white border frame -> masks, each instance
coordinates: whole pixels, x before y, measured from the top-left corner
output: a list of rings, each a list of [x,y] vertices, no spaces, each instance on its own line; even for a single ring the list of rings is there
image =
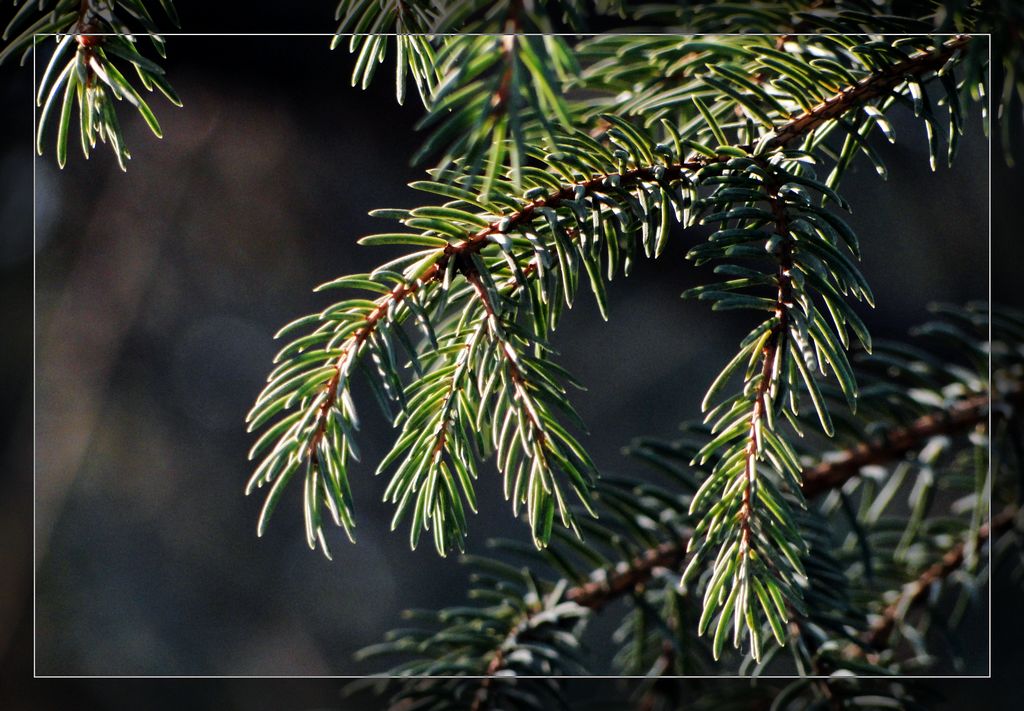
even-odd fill
[[[59,35],[52,33],[35,33],[31,47],[32,63],[32,154],[32,347],[32,499],[32,658],[33,680],[157,679],[272,679],[325,680],[391,679],[410,682],[425,679],[504,679],[503,677],[462,675],[420,676],[360,675],[110,675],[39,674],[37,650],[37,574],[38,570],[36,513],[37,507],[37,404],[38,343],[37,278],[38,239],[37,226],[37,162],[41,159],[36,150],[37,118],[36,93],[38,89],[36,49],[42,39]],[[699,675],[658,677],[667,680],[746,680],[752,683],[757,679],[780,680],[850,678],[880,680],[974,680],[991,679],[993,675],[992,644],[992,577],[990,568],[986,584],[988,595],[988,636],[987,673],[974,675],[856,675],[852,677],[835,677],[827,675],[760,675],[755,678],[749,675]],[[992,157],[993,143],[992,130],[997,120],[994,114],[991,82],[992,52],[992,33],[864,33],[879,36],[907,37],[912,36],[945,37],[959,34],[986,38],[989,70],[986,96],[988,116],[988,161],[987,170],[988,192],[987,230],[988,266],[987,274],[989,319],[988,342],[992,339],[991,311],[992,307]],[[262,33],[254,32],[228,33],[160,32],[161,37],[233,38],[238,37],[314,37],[319,38],[348,37],[355,33]],[[643,675],[619,675],[553,676],[519,675],[508,679],[555,679],[572,681],[633,679],[641,680],[650,678]],[[637,32],[622,32],[621,35],[661,37],[673,35],[690,38],[699,34]],[[989,496],[987,522],[992,523],[992,456],[988,457]],[[784,33],[705,33],[701,36],[778,36]],[[992,399],[990,390],[987,429],[990,453],[992,449]],[[502,36],[506,33],[431,33],[427,36],[461,35],[472,36]],[[549,33],[553,35],[577,38],[595,36],[601,33]],[[785,33],[795,36],[847,36],[840,33]],[[90,33],[90,36],[134,36],[134,33]],[[992,371],[992,355],[989,351],[988,380],[991,385]],[[372,33],[381,36],[398,36],[398,33]],[[520,33],[527,36],[544,36],[545,33]]]

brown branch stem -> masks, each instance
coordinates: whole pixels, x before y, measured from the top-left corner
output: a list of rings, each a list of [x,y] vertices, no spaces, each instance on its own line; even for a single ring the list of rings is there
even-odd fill
[[[972,38],[968,35],[957,35],[934,50],[920,52],[874,73],[855,84],[844,89],[817,105],[798,115],[775,131],[775,136],[769,140],[765,148],[769,150],[785,147],[797,138],[812,131],[824,123],[870,100],[884,95],[906,80],[908,76],[919,76],[942,68],[954,53],[968,45]]]
[[[962,433],[987,420],[990,408],[990,396],[986,394],[976,394],[958,401],[947,409],[922,416],[906,427],[895,429],[879,440],[856,445],[804,472],[803,479],[803,491],[805,496],[812,497],[841,486],[850,479],[858,475],[862,467],[895,460],[916,448],[924,441],[936,435],[953,435]],[[1019,388],[998,396],[997,403],[1001,400],[1014,405],[1024,405],[1024,388]]]
[[[967,546],[966,542],[960,542],[944,554],[941,559],[929,567],[916,579],[904,587],[903,591],[899,598],[885,608],[882,614],[871,626],[864,638],[865,644],[878,651],[886,646],[898,623],[909,608],[922,602],[927,596],[932,585],[948,577],[963,565]],[[1010,505],[991,519],[990,523],[983,524],[978,530],[975,545],[979,546],[991,537],[997,536],[1010,530],[1019,511],[1017,505]]]
[[[92,47],[102,43],[105,37],[96,35],[98,28],[90,16],[94,14],[92,8],[91,0],[81,0],[77,19],[73,27],[77,35],[77,41],[81,50],[85,55],[88,75],[91,79],[92,69],[87,65],[92,53]]]
[[[744,471],[745,483],[740,511],[740,524],[742,528],[741,556],[745,556],[751,545],[753,508],[752,498],[757,476],[757,465],[761,449],[760,427],[769,407],[774,406],[767,400],[776,378],[775,364],[779,357],[779,349],[785,349],[788,329],[789,309],[792,299],[791,271],[792,267],[792,248],[785,205],[777,193],[780,185],[773,175],[767,187],[768,202],[775,220],[775,234],[782,239],[777,255],[777,288],[775,315],[778,321],[771,331],[762,351],[762,366],[750,420]]]
[[[566,599],[593,610],[599,610],[623,595],[627,594],[651,578],[657,569],[662,568],[674,570],[680,567],[686,556],[688,537],[683,536],[677,541],[670,541],[646,550],[627,565],[618,567],[609,575],[601,575],[599,580],[592,573],[591,581],[567,590]],[[600,569],[599,574],[607,573],[606,569]]]
[[[492,657],[485,670],[483,678],[473,700],[470,711],[481,711],[485,708],[488,701],[488,693],[498,672],[505,666],[505,647],[516,639],[528,626],[533,616],[541,611],[541,609],[530,609],[523,613],[511,627],[499,646],[495,649]]]
[[[482,680],[471,705],[470,711],[482,711],[487,703],[489,690],[494,681],[494,677],[501,669],[504,663],[504,653],[502,649],[498,649],[488,665]]]
[[[308,456],[312,456],[320,440],[325,433],[328,416],[336,401],[337,395],[337,386],[340,380],[342,371],[349,359],[355,355],[360,347],[373,332],[381,318],[385,317],[390,309],[434,279],[439,271],[439,264],[430,266],[419,279],[413,282],[400,284],[391,291],[376,300],[376,307],[365,317],[363,326],[354,332],[336,362],[333,374],[325,385],[326,396],[320,406],[320,411],[306,450]]]

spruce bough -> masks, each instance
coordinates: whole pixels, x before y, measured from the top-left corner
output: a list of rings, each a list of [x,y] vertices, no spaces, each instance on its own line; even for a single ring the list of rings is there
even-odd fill
[[[596,469],[573,430],[584,427],[566,395],[573,378],[555,363],[548,339],[563,312],[587,286],[604,314],[607,282],[643,255],[658,258],[676,226],[713,225],[716,231],[686,254],[695,264],[712,263],[724,280],[690,290],[685,296],[711,301],[714,310],[748,309],[762,315],[709,389],[703,405],[710,437],[691,462],[710,469],[688,504],[694,524],[683,585],[703,588],[698,631],[709,635],[717,659],[727,639],[761,659],[766,629],[780,646],[792,615],[806,615],[808,541],[798,520],[806,506],[794,437],[803,436],[805,411],[825,438],[835,432],[824,388],[834,383],[855,413],[859,388],[847,353],[854,343],[870,352],[870,333],[850,301],[874,301],[857,264],[861,245],[840,214],[850,206],[838,192],[841,174],[859,152],[878,163],[870,133],[892,134],[885,113],[894,103],[907,103],[926,125],[933,163],[938,150],[935,114],[928,103],[932,82],[942,87],[949,120],[946,142],[951,161],[969,99],[983,96],[983,68],[967,67],[977,84],[956,75],[972,37],[924,38],[654,38],[647,54],[631,47],[638,63],[701,56],[691,69],[696,86],[690,92],[647,90],[645,108],[611,114],[602,100],[582,100],[575,112],[586,130],[545,129],[525,149],[530,165],[440,167],[413,187],[448,198],[444,204],[371,213],[400,222],[398,230],[364,237],[362,245],[403,245],[412,251],[371,273],[342,277],[320,288],[363,292],[284,328],[303,334],[281,349],[268,385],[249,415],[251,429],[267,428],[251,453],[261,460],[247,490],[268,486],[259,532],[290,479],[302,479],[307,542],[328,552],[324,525],[330,518],[351,536],[354,520],[349,471],[357,449],[358,416],[349,393],[350,378],[361,368],[399,432],[394,448],[377,469],[392,474],[384,498],[396,505],[392,528],[408,520],[411,546],[429,531],[440,554],[463,548],[479,465],[492,456],[515,514],[524,513],[537,548],[548,545],[557,524],[584,538],[579,516],[594,516]],[[578,62],[592,87],[607,86],[587,58],[622,38],[596,38],[580,45]],[[846,132],[842,143],[828,141],[835,131]]]
[[[424,623],[364,652],[407,657],[392,673],[451,676],[398,692],[394,702],[471,708],[546,707],[562,697],[554,681],[511,687],[496,677],[587,673],[580,638],[590,617],[620,599],[627,600],[614,663],[620,672],[650,676],[693,673],[720,659],[755,674],[781,667],[802,676],[779,697],[858,704],[878,699],[860,687],[807,679],[839,672],[881,674],[926,668],[932,656],[924,632],[936,617],[919,611],[931,590],[963,591],[983,583],[994,536],[1015,542],[1018,505],[1005,476],[1020,465],[1007,445],[1019,441],[1021,314],[985,304],[940,307],[911,343],[873,342],[865,309],[875,298],[858,265],[863,246],[843,217],[857,201],[843,194],[843,174],[859,160],[888,175],[876,143],[897,139],[889,116],[907,110],[921,122],[931,168],[953,163],[964,127],[977,116],[988,129],[989,39],[1002,55],[1001,111],[1018,105],[1020,53],[1000,26],[1012,3],[838,3],[830,13],[804,3],[675,6],[561,2],[435,3],[341,1],[336,42],[356,57],[352,83],[367,86],[385,60],[392,62],[397,101],[406,102],[410,78],[424,107],[423,145],[414,160],[431,167],[412,187],[428,196],[420,208],[372,212],[398,225],[360,241],[407,251],[369,273],[343,276],[317,288],[345,297],[280,329],[287,341],[246,421],[258,437],[249,456],[257,463],[246,490],[266,489],[259,534],[288,485],[301,487],[307,544],[328,554],[331,523],[353,539],[360,453],[353,379],[365,380],[396,429],[394,447],[376,467],[387,479],[383,495],[415,548],[426,533],[441,556],[464,547],[476,506],[475,480],[498,473],[513,512],[529,525],[533,546],[498,541],[494,557],[464,557],[474,574],[469,605],[413,614]],[[569,399],[577,381],[558,364],[548,338],[585,290],[606,318],[609,281],[629,274],[638,258],[659,258],[670,240],[687,240],[687,261],[714,266],[715,280],[684,293],[719,310],[748,311],[751,328],[708,388],[697,420],[676,443],[637,439],[629,451],[654,467],[642,478],[600,474],[585,448],[584,425]],[[57,32],[58,45],[40,87],[40,140],[57,115],[57,160],[65,164],[73,110],[78,105],[83,152],[109,141],[123,166],[127,155],[113,103],[126,98],[159,136],[155,115],[117,67],[132,67],[142,83],[179,103],[160,67],[139,51],[116,17],[125,12],[163,50],[146,3],[59,2],[40,19],[22,2],[5,55],[35,46],[42,32]],[[583,28],[595,14],[654,23],[687,34],[564,36],[536,33]],[[955,504],[937,503],[938,474]],[[903,702],[913,695],[896,685],[883,692]],[[952,628],[968,606],[959,602],[945,624]],[[1011,122],[1001,121],[1005,146],[1011,144]],[[642,690],[647,705],[659,691]]]

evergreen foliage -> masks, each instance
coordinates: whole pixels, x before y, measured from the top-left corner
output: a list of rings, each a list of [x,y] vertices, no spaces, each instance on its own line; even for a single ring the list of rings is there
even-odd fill
[[[658,257],[676,224],[713,224],[718,230],[687,254],[697,264],[711,261],[725,280],[691,290],[687,295],[713,302],[713,309],[750,309],[762,315],[708,391],[704,404],[713,437],[696,455],[695,464],[714,464],[689,506],[699,516],[684,581],[712,569],[697,630],[712,633],[716,658],[729,637],[737,647],[748,639],[759,659],[765,621],[780,644],[792,610],[803,615],[807,541],[796,523],[801,497],[801,468],[792,441],[802,412],[812,410],[824,436],[835,431],[824,385],[835,381],[849,408],[856,408],[859,389],[846,353],[852,336],[870,350],[870,335],[849,299],[872,301],[871,291],[857,267],[858,240],[837,211],[849,206],[836,191],[842,172],[859,153],[882,165],[871,144],[873,130],[891,137],[886,111],[903,102],[925,123],[933,166],[939,158],[939,132],[928,89],[938,83],[947,112],[946,155],[953,157],[969,100],[983,97],[983,54],[972,50],[971,37],[878,39],[847,34],[779,43],[772,37],[687,39],[604,36],[591,39],[580,51],[587,81],[625,101],[621,115],[610,113],[607,96],[586,99],[598,130],[539,134],[525,148],[529,166],[511,160],[502,175],[478,174],[473,163],[454,180],[445,166],[412,187],[449,198],[444,204],[372,213],[399,221],[401,230],[364,237],[362,245],[401,245],[412,250],[371,273],[343,277],[321,287],[363,292],[286,326],[280,335],[299,333],[277,356],[278,365],[249,416],[251,429],[267,427],[251,454],[262,459],[247,489],[270,486],[259,527],[261,533],[288,481],[301,474],[308,544],[325,548],[328,517],[351,535],[354,524],[349,468],[357,456],[358,417],[350,393],[351,376],[361,367],[399,431],[395,447],[377,469],[393,473],[383,496],[397,506],[392,527],[409,518],[412,546],[429,530],[439,553],[463,546],[479,462],[493,455],[515,514],[523,509],[537,547],[549,543],[556,522],[581,534],[574,499],[591,515],[595,467],[567,425],[583,428],[565,395],[572,378],[556,365],[547,340],[584,281],[604,312],[606,282],[644,256]],[[681,59],[694,78],[676,91],[656,87]],[[639,105],[617,86],[624,71],[645,101]],[[614,65],[591,60],[614,53]],[[728,392],[734,375],[741,386]]]
[[[395,428],[395,443],[376,471],[389,477],[382,493],[415,548],[426,534],[440,555],[463,550],[476,504],[475,480],[498,470],[513,513],[526,520],[533,544],[496,541],[494,557],[465,556],[473,579],[469,605],[409,614],[417,627],[399,629],[365,655],[403,655],[393,674],[450,676],[401,688],[395,701],[405,708],[549,708],[562,698],[557,683],[505,684],[499,677],[575,675],[590,669],[581,638],[593,614],[620,599],[626,603],[614,661],[616,671],[653,677],[714,671],[719,660],[748,674],[797,673],[778,707],[863,699],[862,686],[811,677],[924,670],[934,657],[935,628],[951,636],[989,572],[993,538],[1016,528],[1018,497],[1006,473],[1019,470],[1019,417],[1024,316],[983,304],[941,307],[910,343],[873,342],[864,308],[875,300],[858,266],[862,245],[846,221],[842,177],[858,159],[888,175],[876,144],[896,140],[890,116],[906,110],[919,120],[932,168],[953,164],[961,136],[973,116],[988,124],[990,70],[1000,72],[999,111],[1015,110],[1023,95],[1019,50],[998,20],[1021,11],[1011,3],[893,2],[691,4],[342,0],[335,42],[354,54],[353,84],[365,87],[390,55],[398,102],[406,101],[410,78],[424,107],[422,147],[414,160],[431,166],[412,187],[424,195],[422,207],[372,211],[396,225],[359,242],[404,250],[371,272],[342,276],[317,288],[344,296],[280,330],[285,343],[247,419],[257,463],[245,492],[266,488],[259,535],[291,482],[302,489],[307,544],[328,554],[331,523],[354,537],[360,422],[351,384],[362,378]],[[630,451],[655,471],[626,478],[598,472],[579,435],[587,429],[568,398],[577,381],[558,364],[550,340],[564,312],[587,290],[606,316],[609,283],[703,224],[712,232],[687,252],[689,262],[714,265],[715,280],[684,293],[718,310],[750,311],[749,330],[708,388],[697,421],[679,442],[636,440]],[[160,135],[154,114],[118,68],[132,64],[142,84],[176,98],[158,66],[141,54],[114,12],[130,17],[163,53],[152,17],[141,2],[74,2],[21,3],[5,54],[30,51],[42,33],[57,33],[59,43],[40,84],[40,140],[59,104],[57,159],[64,165],[72,107],[79,105],[85,154],[99,139],[127,158],[111,99],[126,98]],[[613,19],[688,34],[534,34],[587,28]],[[956,597],[952,615],[929,615],[934,600]],[[1002,65],[989,67],[988,29]]]
[[[750,675],[799,674],[799,678],[776,690],[775,708],[808,708],[832,697],[874,707],[912,703],[913,691],[898,683],[880,688],[844,680],[845,676],[920,672],[934,661],[935,647],[952,640],[992,569],[986,555],[991,538],[1019,527],[1016,447],[1023,394],[1020,341],[1024,315],[999,308],[989,321],[989,305],[977,302],[966,307],[936,306],[936,318],[919,328],[911,342],[883,342],[854,360],[862,387],[858,414],[837,419],[835,437],[808,438],[797,451],[807,509],[799,509],[793,521],[803,548],[799,615],[787,612],[784,598],[764,596],[765,616],[752,634],[765,645],[759,660],[755,644],[737,652],[721,651],[719,639],[698,643],[694,636],[701,601],[715,585],[715,566],[703,565],[698,579],[680,587],[677,571],[701,522],[688,511],[712,465],[694,467],[693,460],[715,435],[704,422],[685,424],[686,435],[675,442],[637,439],[628,451],[654,471],[635,477],[603,476],[594,492],[600,519],[588,527],[586,545],[564,533],[540,552],[511,541],[494,541],[495,557],[464,556],[473,581],[467,606],[410,614],[418,628],[395,630],[385,642],[365,650],[364,656],[397,655],[406,660],[388,672],[395,675],[430,674],[456,677],[397,685],[392,707],[433,708],[549,708],[550,682],[502,678],[579,673],[577,641],[596,614],[621,598],[628,606],[614,640],[619,650],[613,663],[619,672],[648,677],[713,673],[720,652]],[[1011,565],[1020,551],[1019,532],[1003,538],[997,559]],[[672,692],[672,687],[646,685],[646,708]],[[989,441],[986,433],[991,395],[996,460],[989,468]],[[837,386],[824,393],[828,401],[846,400]],[[809,426],[818,416],[805,412],[797,422]],[[988,497],[998,509],[989,521]],[[992,326],[991,352],[985,345]],[[740,697],[748,703],[757,692]]]
[[[37,89],[37,102],[41,109],[37,125],[37,151],[43,155],[45,132],[54,119],[57,125],[56,156],[61,168],[66,162],[74,110],[78,108],[78,127],[83,154],[87,157],[98,142],[109,143],[122,170],[130,157],[117,114],[115,102],[124,101],[134,107],[157,137],[163,136],[160,124],[145,98],[126,75],[134,75],[147,93],[157,89],[173,104],[181,106],[180,100],[166,78],[160,65],[141,52],[134,27],[140,28],[159,57],[166,57],[164,41],[157,32],[156,22],[146,3],[139,0],[21,0],[17,11],[5,29],[3,39],[9,43],[0,54],[0,61],[18,53],[23,63],[33,56],[34,47],[51,35],[59,42],[40,76]],[[171,0],[161,0],[158,4],[165,15],[177,24],[177,15]]]

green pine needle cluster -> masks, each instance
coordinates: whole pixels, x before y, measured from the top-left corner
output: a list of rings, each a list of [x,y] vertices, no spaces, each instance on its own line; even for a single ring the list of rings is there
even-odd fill
[[[117,103],[123,101],[134,107],[156,137],[162,137],[162,130],[155,114],[138,88],[151,92],[156,89],[175,105],[181,106],[181,101],[167,80],[163,68],[140,51],[138,35],[132,33],[132,24],[140,26],[158,56],[166,57],[165,44],[145,3],[133,0],[118,0],[114,2],[63,0],[48,3],[24,0],[4,32],[3,39],[10,41],[0,55],[0,62],[20,52],[22,63],[32,56],[37,46],[50,36],[58,42],[42,73],[37,90],[37,102],[41,109],[37,122],[37,152],[44,154],[46,131],[56,122],[56,154],[58,165],[63,168],[66,163],[76,105],[78,117],[77,124],[83,155],[87,158],[98,143],[108,143],[123,171],[130,156],[117,113]],[[171,0],[160,0],[161,10],[177,25],[178,19]],[[33,13],[42,17],[33,22]],[[128,79],[133,74],[137,84]]]

